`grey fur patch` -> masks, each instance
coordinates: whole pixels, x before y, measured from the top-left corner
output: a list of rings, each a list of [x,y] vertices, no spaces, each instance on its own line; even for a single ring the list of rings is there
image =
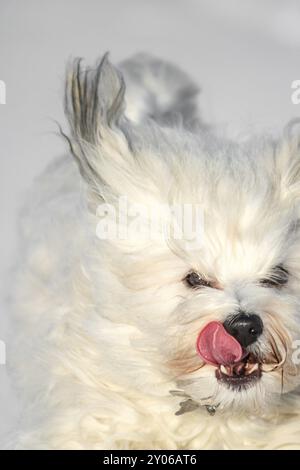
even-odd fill
[[[196,120],[199,125],[199,118],[196,97],[201,90],[190,77],[177,66],[169,62],[145,53],[140,53],[120,63],[120,68],[125,78],[129,96],[132,92],[136,103],[136,107],[140,107],[141,120],[150,117],[160,124],[167,125],[172,125],[178,121],[186,127],[190,128]]]

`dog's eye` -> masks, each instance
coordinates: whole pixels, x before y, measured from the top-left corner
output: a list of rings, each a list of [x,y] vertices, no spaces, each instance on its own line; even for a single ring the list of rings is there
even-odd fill
[[[287,284],[289,276],[288,272],[283,266],[279,265],[280,266],[277,266],[273,269],[269,278],[267,278],[260,280],[260,284],[265,286],[268,287],[276,287],[278,288],[283,286]]]
[[[200,274],[196,272],[191,272],[187,274],[185,278],[185,281],[189,287],[195,288],[202,287],[212,287],[212,284],[208,281],[200,276]]]

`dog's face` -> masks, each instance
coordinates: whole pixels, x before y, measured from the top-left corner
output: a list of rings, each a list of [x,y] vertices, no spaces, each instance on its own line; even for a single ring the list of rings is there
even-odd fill
[[[281,394],[294,389],[300,382],[296,339],[300,339],[300,231],[299,227],[300,163],[297,139],[287,135],[282,142],[258,141],[241,145],[232,144],[204,134],[196,135],[181,129],[161,128],[150,122],[139,129],[124,118],[124,86],[119,75],[105,59],[95,71],[83,71],[79,63],[75,63],[68,80],[66,107],[72,130],[70,143],[81,172],[89,187],[90,205],[93,211],[104,202],[119,210],[120,197],[126,197],[132,219],[129,235],[99,241],[99,284],[106,293],[101,304],[102,314],[112,321],[132,325],[141,332],[142,340],[133,345],[139,354],[144,354],[160,373],[174,379],[182,393],[202,405],[218,406],[222,409],[255,410],[263,408]],[[201,237],[191,237],[185,232],[175,237],[173,206],[186,205],[201,208]],[[148,238],[149,219],[154,212],[166,230],[162,235],[161,225],[156,225]],[[136,224],[136,203],[147,209]],[[141,372],[140,387],[149,387],[145,372]],[[118,226],[128,223],[121,215],[117,220]]]
[[[274,158],[281,159],[280,155],[270,157],[271,149],[255,147],[249,159],[244,153],[244,167],[239,169],[238,156],[232,153],[235,168],[226,168],[226,163],[217,169],[218,174],[206,180],[210,188],[209,195],[203,196],[204,216],[203,244],[199,251],[193,253],[193,260],[183,279],[186,291],[172,316],[177,325],[170,330],[181,337],[177,341],[177,349],[170,363],[180,377],[179,383],[189,396],[201,403],[217,406],[221,409],[232,408],[254,411],[269,405],[281,394],[289,391],[299,384],[299,372],[296,349],[299,336],[299,235],[297,225],[297,211],[291,200],[280,195],[278,175],[275,168]],[[199,352],[204,360],[199,362]],[[195,337],[198,341],[195,353]]]

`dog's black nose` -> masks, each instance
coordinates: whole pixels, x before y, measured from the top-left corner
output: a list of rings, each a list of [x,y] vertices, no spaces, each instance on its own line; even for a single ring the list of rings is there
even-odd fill
[[[229,317],[224,323],[224,327],[228,333],[236,339],[244,348],[255,342],[261,334],[263,330],[263,325],[262,321],[258,315],[254,314],[249,314],[241,312],[236,315]]]

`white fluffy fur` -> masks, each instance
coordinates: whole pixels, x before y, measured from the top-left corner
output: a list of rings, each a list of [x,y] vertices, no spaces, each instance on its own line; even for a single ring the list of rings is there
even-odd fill
[[[123,449],[300,448],[300,398],[296,390],[299,383],[299,369],[291,362],[292,340],[300,338],[300,242],[299,223],[300,169],[299,143],[291,130],[276,140],[269,138],[254,138],[243,144],[229,142],[205,129],[196,115],[196,88],[188,77],[174,66],[143,55],[121,64],[128,92],[127,97],[122,77],[105,57],[96,68],[85,71],[79,60],[70,65],[67,76],[66,111],[71,127],[70,145],[73,153],[55,162],[36,183],[22,223],[22,261],[17,280],[13,364],[15,378],[24,399],[24,409],[14,446],[18,448],[83,449]],[[223,320],[239,307],[257,312],[263,320],[265,328],[255,351],[264,359],[270,352],[270,338],[274,338],[280,352],[287,355],[283,368],[263,375],[258,385],[244,392],[234,392],[217,384],[212,365],[199,368],[201,361],[195,351],[196,338],[202,327],[211,320]],[[96,207],[104,201],[115,205],[119,195],[126,195],[130,201],[146,204],[200,203],[204,209],[204,237],[202,246],[189,250],[181,240],[148,240],[132,237],[126,240],[101,241],[96,235]],[[290,273],[289,284],[280,290],[260,286],[258,280],[267,276],[272,267],[282,262]],[[182,280],[191,268],[218,282],[223,288],[190,290]],[[183,398],[171,395],[169,390],[179,390],[201,405],[198,409],[180,416],[175,415]],[[203,405],[221,403],[214,417],[210,416]]]

